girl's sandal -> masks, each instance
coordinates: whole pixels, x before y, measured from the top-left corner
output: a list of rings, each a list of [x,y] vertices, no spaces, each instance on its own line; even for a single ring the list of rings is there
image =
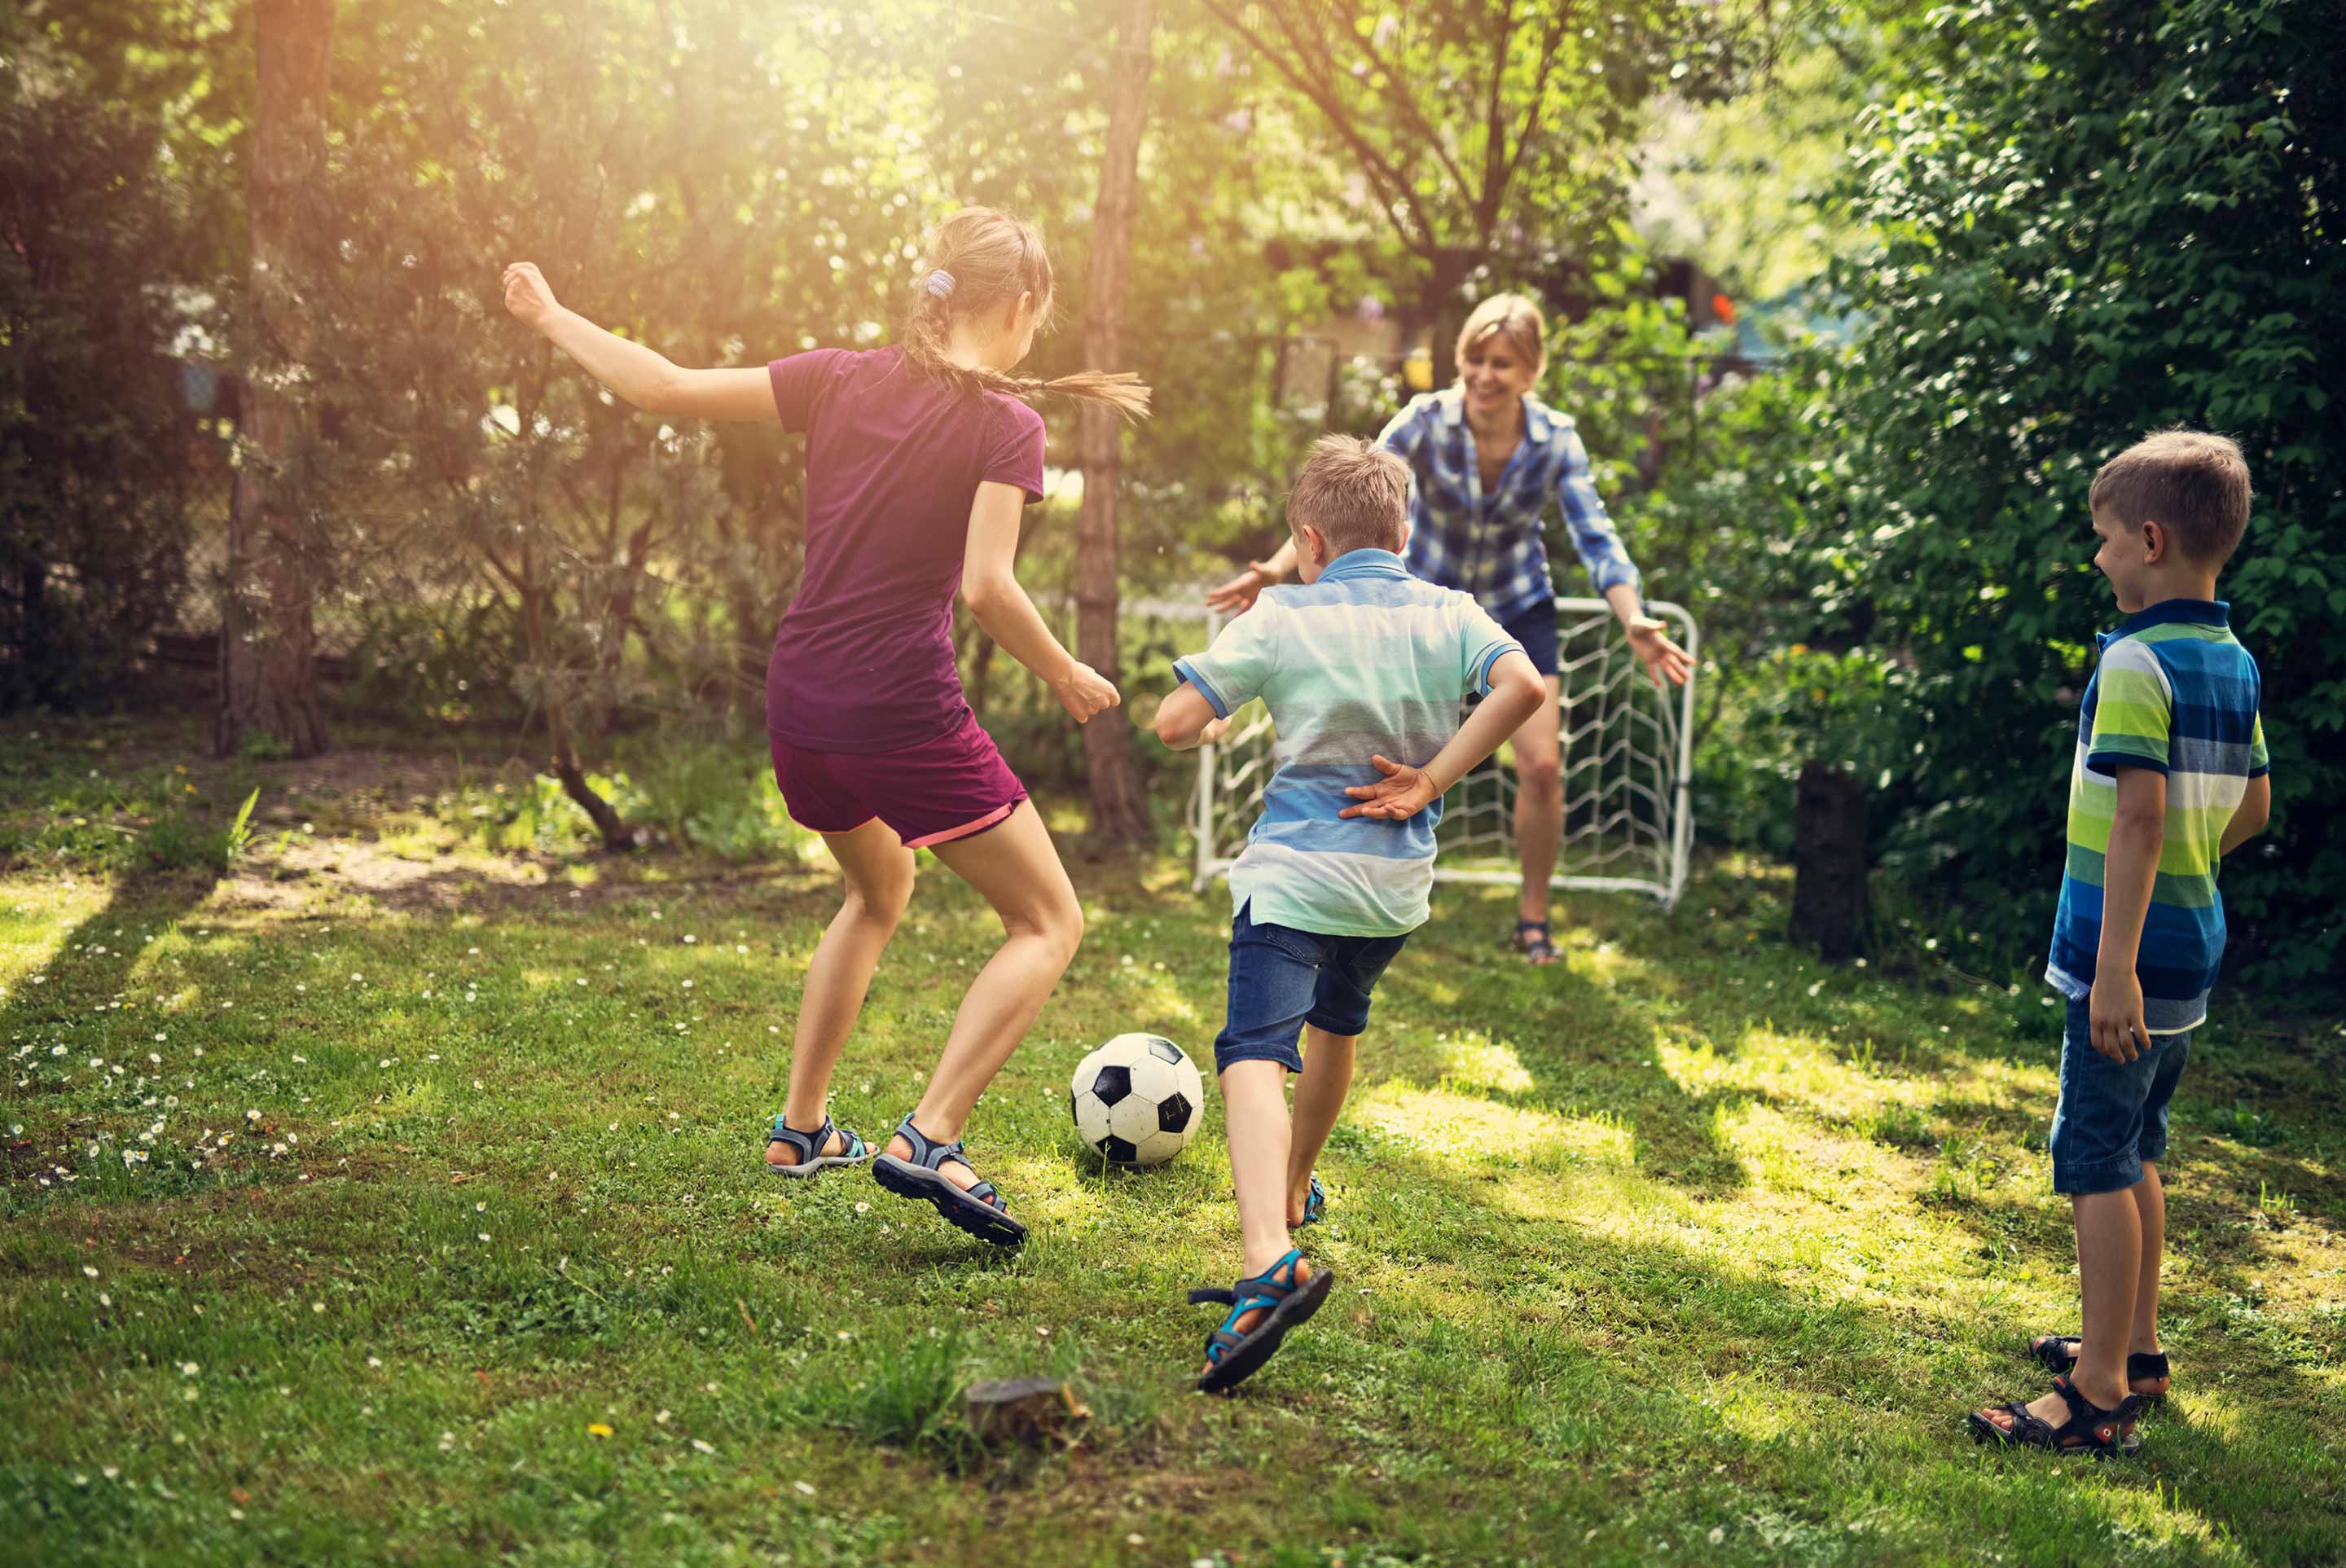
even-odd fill
[[[1526,962],[1535,966],[1544,966],[1556,961],[1559,953],[1550,936],[1548,921],[1528,921],[1518,919],[1511,946]]]
[[[862,1163],[871,1157],[871,1151],[852,1130],[836,1126],[829,1117],[813,1133],[801,1133],[789,1127],[782,1115],[774,1116],[769,1138],[769,1148],[778,1143],[791,1148],[798,1156],[796,1163],[785,1165],[765,1162],[769,1170],[780,1176],[795,1178],[809,1178],[827,1167]],[[835,1156],[823,1153],[835,1133],[842,1140],[842,1151]]]
[[[1198,1391],[1221,1391],[1237,1386],[1271,1357],[1289,1331],[1310,1319],[1321,1306],[1333,1285],[1334,1271],[1323,1266],[1298,1282],[1300,1252],[1292,1249],[1259,1276],[1239,1279],[1230,1288],[1201,1288],[1188,1292],[1190,1304],[1224,1304],[1231,1308],[1220,1327],[1209,1335],[1206,1351],[1209,1369],[1196,1380]],[[1250,1329],[1240,1333],[1235,1327],[1240,1318],[1258,1309],[1262,1314]]]
[[[897,1125],[896,1135],[903,1137],[913,1153],[910,1161],[884,1152],[873,1160],[873,1179],[896,1196],[929,1202],[945,1220],[967,1233],[1000,1247],[1015,1247],[1024,1243],[1027,1227],[1008,1215],[1006,1203],[991,1182],[982,1181],[964,1190],[942,1175],[941,1166],[950,1160],[975,1172],[964,1152],[961,1140],[939,1145],[920,1133],[909,1115]]]
[[[1323,1219],[1327,1198],[1327,1192],[1315,1170],[1311,1176],[1301,1218],[1294,1228],[1300,1228],[1319,1223]]]
[[[2063,1454],[2087,1454],[2097,1459],[2130,1456],[2139,1446],[2131,1434],[2144,1401],[2140,1396],[2129,1395],[2114,1409],[2105,1410],[2092,1403],[2064,1376],[2055,1377],[2054,1386],[2069,1409],[2068,1418],[2056,1428],[2030,1412],[2025,1401],[2013,1400],[1997,1409],[2011,1419],[2008,1428],[1978,1410],[1968,1414],[1966,1420],[1975,1441],[1994,1441],[2002,1446],[2033,1448]]]
[[[2148,1401],[2162,1400],[2168,1389],[2171,1375],[2168,1357],[2163,1352],[2128,1354],[2126,1371],[2130,1391]],[[2032,1339],[2028,1348],[2033,1358],[2055,1374],[2066,1374],[2074,1369],[2081,1339],[2077,1336],[2045,1335]]]

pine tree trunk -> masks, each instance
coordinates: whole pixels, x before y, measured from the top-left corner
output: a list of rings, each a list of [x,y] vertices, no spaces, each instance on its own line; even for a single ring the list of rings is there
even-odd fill
[[[1804,764],[1798,779],[1796,799],[1795,889],[1789,933],[1793,942],[1815,944],[1827,961],[1841,962],[1863,952],[1869,922],[1866,791],[1862,779],[1830,763],[1812,759]]]
[[[275,737],[300,758],[319,754],[327,743],[315,667],[312,615],[315,565],[282,474],[301,418],[300,405],[271,373],[247,378],[241,412],[245,449],[233,489],[228,536],[216,748],[222,756],[234,753],[251,731]],[[253,141],[248,194],[252,302],[263,361],[276,367],[298,361],[306,345],[292,260],[296,199],[321,161],[333,14],[332,0],[254,0],[253,17],[256,76]]]
[[[1138,148],[1146,120],[1156,0],[1124,0],[1117,25],[1110,112],[1086,286],[1084,343],[1086,363],[1104,370],[1118,365],[1136,191]],[[1121,417],[1104,405],[1086,403],[1080,417],[1080,457],[1086,481],[1077,533],[1078,657],[1112,682],[1119,680],[1117,509],[1120,479]],[[1100,713],[1083,730],[1095,834],[1110,841],[1146,841],[1154,832],[1140,787],[1129,719],[1120,709]]]

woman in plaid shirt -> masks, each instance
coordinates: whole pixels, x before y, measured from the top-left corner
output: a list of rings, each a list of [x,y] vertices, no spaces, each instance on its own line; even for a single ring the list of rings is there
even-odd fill
[[[1486,612],[1523,646],[1547,681],[1548,700],[1513,737],[1519,782],[1515,829],[1524,873],[1514,945],[1532,963],[1548,963],[1557,955],[1548,931],[1549,883],[1563,827],[1556,596],[1543,535],[1547,500],[1556,498],[1581,559],[1655,681],[1684,684],[1692,667],[1687,655],[1641,605],[1638,575],[1591,482],[1586,453],[1570,421],[1533,395],[1545,363],[1544,319],[1536,305],[1521,295],[1497,295],[1471,313],[1456,341],[1457,384],[1414,399],[1388,423],[1378,441],[1409,463],[1414,475],[1407,565],[1421,579],[1473,594]],[[1295,561],[1293,541],[1208,596],[1209,606],[1229,612],[1249,608],[1262,587],[1290,575]]]

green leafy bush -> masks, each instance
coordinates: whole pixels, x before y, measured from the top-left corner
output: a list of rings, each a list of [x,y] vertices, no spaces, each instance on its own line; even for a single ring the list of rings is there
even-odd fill
[[[2346,32],[2283,0],[2167,0],[2137,5],[1971,3],[1932,13],[1919,87],[1872,112],[1860,161],[1859,212],[1882,235],[1882,249],[1840,280],[1869,324],[1839,382],[1840,440],[1851,453],[1848,501],[1859,522],[1858,589],[1879,620],[1872,636],[1912,658],[1917,805],[1898,835],[1912,863],[2005,933],[2043,935],[2057,888],[2063,811],[2078,698],[2091,669],[2092,633],[2118,618],[2106,584],[2092,568],[2086,491],[2097,464],[2151,430],[2178,423],[2233,433],[2247,451],[2259,494],[2248,539],[2223,581],[2238,633],[2259,661],[2273,759],[2274,826],[2228,869],[2225,892],[2235,958],[2263,982],[2335,977],[2346,964],[2346,834],[2328,803],[2346,794],[2346,665],[2334,629],[2346,606],[2346,463],[2329,404],[2346,392],[2338,316],[2346,154],[2332,129],[2346,119]]]

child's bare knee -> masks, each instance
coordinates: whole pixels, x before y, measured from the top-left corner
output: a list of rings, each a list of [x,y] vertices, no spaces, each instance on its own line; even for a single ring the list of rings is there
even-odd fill
[[[1560,790],[1561,779],[1560,757],[1541,757],[1523,759],[1519,764],[1519,782],[1524,789],[1542,794],[1552,794]]]
[[[850,886],[846,903],[859,920],[892,932],[908,908],[914,879],[908,875],[900,879],[892,879],[869,886]]]

